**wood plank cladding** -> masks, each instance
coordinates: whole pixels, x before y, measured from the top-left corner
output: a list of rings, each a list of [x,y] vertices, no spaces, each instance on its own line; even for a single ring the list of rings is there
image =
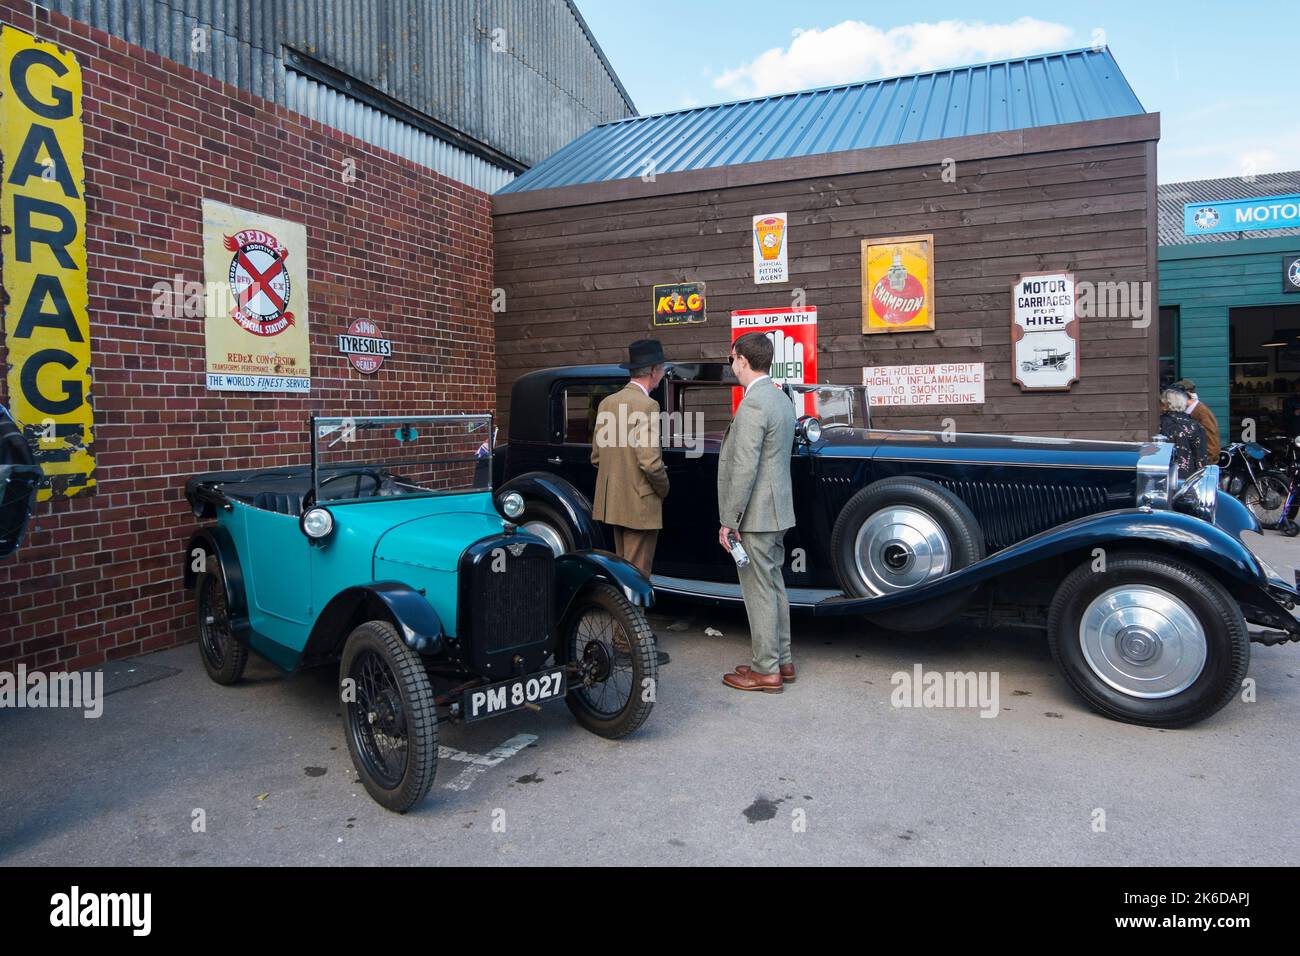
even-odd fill
[[[1156,423],[1156,322],[1138,329],[1129,317],[1082,319],[1083,379],[1068,393],[1023,393],[1011,380],[1010,289],[1018,274],[1056,269],[1072,271],[1081,282],[1124,282],[1155,296],[1154,158],[1159,116],[1150,115],[665,175],[652,183],[630,180],[494,196],[495,285],[505,293],[505,310],[496,315],[498,409],[508,420],[510,386],[525,371],[553,365],[622,361],[628,341],[649,336],[661,338],[670,360],[724,360],[730,339],[731,310],[790,306],[797,289],[819,312],[819,370],[823,381],[859,384],[864,366],[984,362],[986,403],[874,409],[876,425],[898,428],[941,428],[950,417],[962,431],[1007,432],[1127,440],[1150,438]],[[935,332],[861,335],[860,242],[866,238],[917,233],[935,235]],[[753,283],[750,235],[753,214],[788,213],[790,283],[758,286]],[[709,316],[705,325],[653,329],[651,291],[656,282],[705,281]],[[945,159],[956,159],[954,181],[943,181]]]

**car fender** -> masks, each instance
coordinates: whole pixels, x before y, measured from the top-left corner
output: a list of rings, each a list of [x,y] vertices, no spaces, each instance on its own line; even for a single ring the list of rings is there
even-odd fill
[[[1180,512],[1127,509],[1097,514],[1074,520],[1019,542],[961,570],[924,585],[885,596],[868,598],[833,598],[820,602],[814,609],[815,616],[834,616],[867,612],[874,613],[925,601],[968,587],[990,581],[1045,560],[1075,552],[1091,554],[1095,548],[1136,549],[1164,552],[1174,557],[1184,556],[1216,571],[1229,591],[1239,600],[1265,592],[1267,582],[1256,559],[1242,542],[1220,527]]]
[[[233,636],[242,643],[247,643],[251,633],[246,596],[245,582],[234,541],[228,530],[220,525],[199,529],[190,538],[183,557],[183,580],[186,589],[194,589],[199,571],[195,567],[195,551],[200,549],[208,555],[215,555],[222,567],[226,596],[226,601]]]
[[[367,620],[387,620],[396,628],[404,643],[423,656],[442,652],[444,631],[440,618],[423,594],[405,584],[395,581],[381,581],[347,588],[332,597],[315,621],[302,653],[303,663],[313,663],[332,658],[340,651],[352,628]]]
[[[544,472],[528,472],[508,481],[498,489],[495,495],[498,506],[502,497],[509,492],[518,492],[526,501],[531,498],[549,505],[557,510],[567,518],[574,533],[576,550],[603,549],[606,545],[601,529],[592,517],[593,508],[586,496],[567,480],[556,475]]]
[[[555,576],[557,620],[564,620],[577,594],[593,579],[602,579],[618,587],[631,604],[645,608],[652,607],[654,600],[653,587],[634,565],[614,553],[598,550],[587,550],[567,553],[555,559]]]

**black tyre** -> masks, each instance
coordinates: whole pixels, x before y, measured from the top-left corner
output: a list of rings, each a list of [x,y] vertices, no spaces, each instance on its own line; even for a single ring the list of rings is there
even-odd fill
[[[1279,529],[1284,536],[1291,537],[1295,537],[1300,534],[1300,525],[1291,520],[1286,520]]]
[[[1181,727],[1203,719],[1218,711],[1238,692],[1248,669],[1250,645],[1246,623],[1237,604],[1219,581],[1191,565],[1156,554],[1128,553],[1109,556],[1102,570],[1094,570],[1090,559],[1065,577],[1052,602],[1048,619],[1050,649],[1067,682],[1099,712],[1118,720],[1155,727]]]
[[[1241,494],[1241,499],[1260,522],[1265,529],[1276,529],[1285,517],[1283,510],[1289,494],[1289,477],[1283,472],[1270,470],[1259,474],[1256,482],[1246,481]]]
[[[601,580],[586,587],[575,599],[560,628],[560,650],[565,662],[579,665],[581,675],[570,675],[566,703],[581,725],[604,738],[620,738],[634,731],[644,723],[652,710],[657,690],[657,656],[652,632],[642,609],[630,603],[619,589]]]
[[[209,553],[205,560],[208,569],[197,576],[195,585],[198,643],[202,662],[210,678],[218,684],[227,685],[234,684],[242,677],[248,658],[248,647],[235,638],[231,627],[224,572],[218,559]]]
[[[340,688],[344,696],[343,719],[348,748],[364,787],[380,805],[403,814],[423,800],[435,778],[438,752],[436,711],[432,687],[419,655],[402,642],[395,628],[387,621],[370,621],[353,630],[345,644],[340,667]]]
[[[831,540],[831,557],[837,580],[846,594],[858,597],[882,596],[918,586],[982,560],[985,554],[983,534],[973,514],[960,498],[938,484],[922,479],[899,477],[879,480],[853,495],[834,523]],[[962,611],[973,592],[973,587],[914,606],[867,616],[874,624],[900,631],[928,630],[944,624]]]
[[[535,500],[529,500],[518,523],[521,530],[531,533],[544,540],[557,556],[575,550],[576,536],[568,519],[561,513],[549,505]]]

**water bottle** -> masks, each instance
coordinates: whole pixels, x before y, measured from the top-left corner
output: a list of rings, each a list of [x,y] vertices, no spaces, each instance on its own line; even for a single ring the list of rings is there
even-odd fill
[[[743,568],[750,562],[747,554],[741,543],[737,538],[735,534],[732,533],[728,535],[730,553],[738,568]]]

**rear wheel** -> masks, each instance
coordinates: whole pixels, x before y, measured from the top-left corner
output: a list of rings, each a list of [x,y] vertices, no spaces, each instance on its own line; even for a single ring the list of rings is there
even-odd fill
[[[1060,585],[1049,612],[1049,642],[1054,657],[1068,683],[1102,714],[1123,721],[1157,727],[1180,727],[1206,718],[1224,706],[1240,688],[1249,664],[1249,634],[1240,608],[1218,581],[1194,567],[1156,554],[1112,555],[1102,571],[1094,571],[1091,560],[1077,567]]]
[[[225,685],[236,683],[242,676],[247,662],[248,648],[235,638],[231,625],[224,573],[219,560],[209,553],[206,557],[208,569],[198,576],[195,587],[199,650],[204,667],[212,681]]]
[[[403,814],[420,802],[433,784],[437,761],[437,718],[432,687],[419,655],[401,640],[395,628],[387,621],[370,621],[355,628],[346,640],[340,667],[340,685],[344,700],[343,718],[348,748],[364,787],[380,805]]]
[[[917,587],[981,560],[984,556],[984,539],[976,519],[962,500],[938,484],[920,479],[901,477],[880,480],[859,491],[849,500],[835,522],[831,539],[832,563],[841,588],[852,597],[880,597]],[[884,627],[908,632],[936,628],[962,611],[974,589],[960,591],[918,605],[867,616],[869,620]]]
[[[643,724],[652,710],[657,690],[657,656],[652,632],[642,609],[630,603],[620,590],[599,580],[578,595],[561,625],[560,645],[568,663],[578,664],[579,675],[570,674],[566,703],[581,725],[602,737],[619,738],[633,732]]]
[[[1265,471],[1258,476],[1257,482],[1246,481],[1242,494],[1241,499],[1256,517],[1264,528],[1277,528],[1285,516],[1283,510],[1289,494],[1289,480],[1287,474],[1277,471]]]

